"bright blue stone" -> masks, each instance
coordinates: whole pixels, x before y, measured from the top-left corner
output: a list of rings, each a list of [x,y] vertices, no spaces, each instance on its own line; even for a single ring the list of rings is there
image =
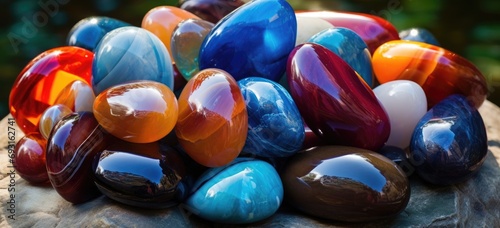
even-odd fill
[[[82,19],[78,23],[74,25],[67,37],[67,44],[70,46],[76,46],[84,48],[93,52],[100,40],[109,32],[117,28],[128,26],[130,26],[130,24],[113,18],[98,16],[94,17],[90,17]]]
[[[229,73],[237,80],[251,76],[257,76],[267,78],[277,82],[285,71],[288,55],[295,46],[295,42],[297,30],[297,24],[294,11],[287,1],[283,0],[254,0],[240,7],[219,21],[205,39],[201,46],[199,60],[200,71],[207,68],[217,68],[225,70]]]
[[[149,80],[163,83],[173,90],[174,83],[173,66],[168,51],[160,39],[150,32],[141,28],[128,26],[116,29],[106,34],[96,48],[92,68],[93,77],[92,80],[92,85],[96,95],[100,93],[104,90],[112,86],[136,80]]]
[[[452,95],[437,104],[424,115],[415,128],[410,145],[410,159],[418,175],[430,183],[443,185],[459,183],[469,178],[479,170],[487,154],[487,138],[485,126],[479,112],[461,95]]]
[[[409,29],[400,31],[399,35],[401,40],[406,40],[422,42],[437,46],[441,46],[437,40],[431,32],[425,29],[421,28],[413,28]]]
[[[264,78],[254,77],[251,77],[240,80],[238,83],[246,103],[248,115],[248,134],[245,145],[242,152],[264,157],[285,157],[290,156],[301,149],[305,136],[304,125],[298,109],[289,93],[282,86],[275,82]]]
[[[340,27],[338,28],[333,28],[324,30],[311,37],[308,42],[319,44],[325,47],[336,54],[340,57],[359,74],[370,87],[374,87],[374,80],[371,59],[371,55],[366,44],[359,35],[349,29]]]
[[[257,222],[273,215],[279,208],[283,199],[283,188],[280,177],[274,168],[269,164],[263,161],[253,159],[239,158],[227,166],[209,169],[197,180],[193,189],[193,193],[186,202],[186,209],[190,211],[194,214],[208,220],[224,223],[239,224]]]

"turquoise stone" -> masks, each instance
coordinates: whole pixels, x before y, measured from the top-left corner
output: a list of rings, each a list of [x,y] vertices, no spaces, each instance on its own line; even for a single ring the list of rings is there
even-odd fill
[[[192,194],[185,203],[187,205],[186,209],[198,216],[208,220],[222,223],[237,224],[242,224],[256,222],[269,217],[275,213],[280,206],[283,199],[283,188],[280,177],[274,168],[268,163],[259,160],[243,158],[238,158],[227,166],[209,169],[197,180],[194,186]]]
[[[254,0],[240,7],[219,21],[205,39],[200,49],[199,66],[201,70],[208,68],[216,68],[224,70],[231,74],[237,80],[251,76],[257,76],[267,78],[277,82],[285,70],[288,55],[295,45],[297,29],[297,24],[294,11],[287,1],[283,0]]]
[[[419,121],[412,136],[410,147],[410,160],[415,168],[418,175],[425,180],[433,184],[444,185],[454,184],[465,181],[479,171],[486,157],[488,151],[487,138],[485,126],[481,116],[471,103],[462,95],[452,95],[437,104],[426,113]]]
[[[364,80],[369,86],[373,88],[374,84],[373,69],[372,71],[371,56],[368,47],[360,36],[350,29],[340,27],[338,28],[332,28],[324,30],[311,37],[308,42],[319,44],[327,48],[339,56],[355,70]]]
[[[238,83],[245,101],[249,118],[248,121],[248,133],[245,145],[243,149],[243,153],[248,153],[263,157],[286,157],[291,155],[301,149],[305,136],[304,125],[298,109],[289,93],[279,84],[268,79],[256,77],[250,77],[240,80]]]
[[[95,56],[92,65],[92,85],[96,96],[109,87],[119,84],[139,80],[150,80],[162,83],[166,85],[173,90],[174,88],[174,76],[170,56],[165,46],[160,39],[150,32],[141,28],[129,26],[116,29],[106,34],[98,45],[95,50]]]

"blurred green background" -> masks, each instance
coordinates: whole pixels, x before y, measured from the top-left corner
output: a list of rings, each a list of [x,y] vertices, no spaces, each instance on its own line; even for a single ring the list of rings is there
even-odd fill
[[[380,16],[390,21],[399,30],[415,27],[425,28],[432,32],[444,48],[461,55],[473,62],[481,70],[488,81],[490,88],[490,100],[500,106],[500,0],[455,1],[433,0],[385,0],[381,1],[359,0],[288,0],[295,9],[325,9],[362,12]],[[161,5],[177,5],[178,1],[173,0],[157,1],[125,0],[95,0],[87,1],[65,0],[0,0],[0,14],[3,18],[0,22],[0,118],[8,114],[8,98],[11,86],[18,74],[31,59],[45,50],[55,47],[65,45],[66,35],[74,24],[85,17],[97,15],[112,17],[140,26],[143,17],[149,9]],[[25,37],[19,42],[13,44],[9,38],[22,33],[24,22],[32,21],[34,16],[39,18],[39,22],[44,22],[29,38]],[[57,9],[51,8],[53,12],[43,19],[44,10],[42,4],[48,2],[57,2]]]

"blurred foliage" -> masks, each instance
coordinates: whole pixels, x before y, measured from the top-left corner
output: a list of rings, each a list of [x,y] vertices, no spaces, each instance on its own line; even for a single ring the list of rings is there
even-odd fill
[[[324,9],[361,12],[380,16],[390,21],[399,30],[415,27],[422,27],[431,31],[445,48],[463,56],[475,63],[488,80],[492,92],[489,98],[500,106],[500,1],[494,0],[462,1],[426,0],[389,0],[381,1],[359,0],[288,0],[295,9],[308,9],[317,10]],[[54,47],[65,45],[66,35],[74,24],[85,17],[97,15],[113,17],[140,27],[143,17],[149,9],[161,5],[178,5],[177,0],[152,1],[130,0],[93,0],[89,1],[53,0],[0,0],[0,14],[3,18],[0,22],[0,117],[8,113],[8,98],[11,86],[17,75],[30,60],[41,52]],[[22,40],[13,46],[9,37],[26,33],[25,23],[34,23],[38,24],[35,31],[26,36],[21,36]],[[51,5],[48,9],[42,5],[50,2],[62,4]]]

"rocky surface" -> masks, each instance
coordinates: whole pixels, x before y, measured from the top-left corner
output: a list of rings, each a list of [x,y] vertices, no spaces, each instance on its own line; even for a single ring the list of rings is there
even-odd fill
[[[418,178],[413,176],[411,180],[412,193],[409,204],[403,213],[393,219],[361,224],[341,223],[319,219],[303,215],[296,211],[284,205],[277,214],[266,220],[255,224],[246,225],[252,227],[319,227],[336,226],[343,227],[350,226],[373,227],[387,226],[396,227],[500,227],[500,108],[489,102],[485,102],[480,109],[481,114],[487,127],[489,151],[485,162],[479,173],[467,182],[456,185],[444,187],[427,185]],[[186,211],[184,205],[164,210],[153,210],[137,209],[114,202],[103,196],[85,204],[73,205],[63,200],[49,185],[41,186],[33,186],[16,176],[11,182],[7,143],[7,117],[0,122],[0,200],[2,207],[0,215],[0,227],[210,227],[214,226],[223,227],[228,225],[209,223]],[[15,194],[15,216],[9,210],[10,204],[10,194]],[[15,180],[15,191],[8,192],[9,185]],[[16,129],[16,141],[22,137],[21,131]]]

